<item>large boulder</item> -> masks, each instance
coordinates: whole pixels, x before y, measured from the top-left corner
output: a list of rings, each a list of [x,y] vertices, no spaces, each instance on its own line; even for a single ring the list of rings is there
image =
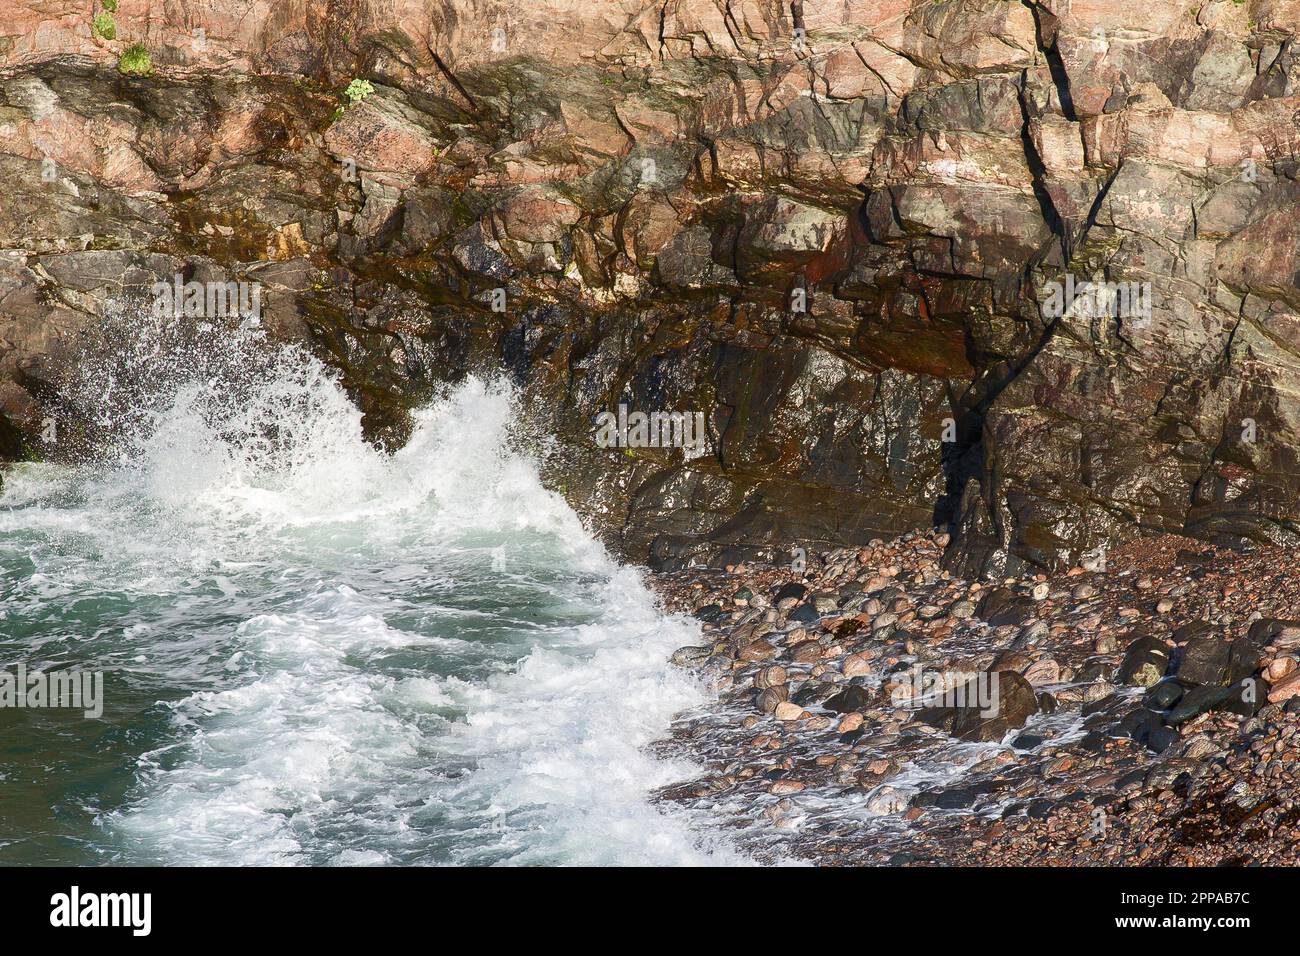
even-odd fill
[[[1231,686],[1254,674],[1258,667],[1260,656],[1258,651],[1248,638],[1227,641],[1215,635],[1209,634],[1193,638],[1183,649],[1176,671],[1177,678],[1186,685]]]
[[[999,742],[1011,731],[1022,727],[1039,709],[1037,696],[1031,684],[1019,674],[1012,671],[982,672],[944,697],[954,703],[919,709],[916,715],[917,720],[945,731],[960,740],[976,742]]]

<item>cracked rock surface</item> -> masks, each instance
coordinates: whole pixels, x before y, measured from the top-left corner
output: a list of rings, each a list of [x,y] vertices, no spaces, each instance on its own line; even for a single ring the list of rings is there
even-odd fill
[[[56,410],[59,372],[93,344],[106,317],[147,307],[150,285],[173,277],[260,282],[267,330],[328,357],[362,407],[375,440],[401,442],[409,409],[448,381],[505,370],[525,392],[537,432],[556,436],[550,479],[623,556],[665,568],[848,545],[919,527],[950,526],[944,566],[967,576],[1054,572],[1146,529],[1221,543],[1294,544],[1300,478],[1300,203],[1299,3],[1294,0],[1152,0],[1146,3],[980,0],[533,1],[121,0],[113,41],[95,35],[86,3],[13,0],[0,30],[0,452],[9,457],[46,454],[41,425]],[[621,403],[643,410],[706,412],[711,452],[690,459],[675,449],[599,450],[591,440],[593,416]],[[1149,285],[1149,310],[1044,309],[1046,288],[1066,281]],[[152,56],[149,75],[124,75],[118,58],[138,44]],[[373,90],[352,103],[341,91],[363,77]]]

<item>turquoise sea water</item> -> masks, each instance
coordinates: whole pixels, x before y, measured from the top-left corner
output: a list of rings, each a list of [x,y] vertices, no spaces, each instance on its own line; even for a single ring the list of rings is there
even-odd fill
[[[732,855],[647,799],[650,790],[691,775],[690,767],[656,761],[642,748],[666,729],[673,713],[701,702],[701,690],[664,664],[672,648],[698,640],[694,623],[662,614],[636,572],[613,562],[508,438],[517,411],[509,391],[473,380],[419,414],[410,444],[389,456],[362,441],[359,414],[324,368],[300,352],[281,350],[235,389],[222,376],[171,374],[126,420],[108,423],[112,451],[85,465],[24,464],[7,469],[0,499],[0,669],[103,671],[105,708],[99,720],[71,710],[0,708],[0,865],[136,863],[233,864],[686,863],[730,861]],[[95,371],[78,382],[81,402],[121,386]]]

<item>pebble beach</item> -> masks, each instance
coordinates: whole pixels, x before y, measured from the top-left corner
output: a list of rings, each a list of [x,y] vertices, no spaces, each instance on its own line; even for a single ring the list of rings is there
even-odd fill
[[[721,817],[735,842],[759,859],[799,859],[825,865],[1235,865],[1296,863],[1300,800],[1295,787],[1300,746],[1299,583],[1282,548],[1227,550],[1171,535],[1142,539],[1065,573],[980,582],[960,580],[942,567],[946,535],[935,530],[809,556],[805,568],[744,564],[663,574],[656,580],[669,608],[699,619],[704,641],[675,651],[672,662],[695,673],[716,696],[714,705],[682,715],[655,749],[662,756],[688,756],[704,768],[700,777],[660,791],[659,800]],[[996,706],[980,707],[973,682],[996,689]],[[936,687],[926,700],[908,698],[918,687]],[[954,692],[969,682],[969,700]]]

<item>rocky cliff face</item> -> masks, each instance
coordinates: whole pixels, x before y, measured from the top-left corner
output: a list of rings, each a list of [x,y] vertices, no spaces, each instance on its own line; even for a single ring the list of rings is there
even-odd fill
[[[0,447],[8,456],[47,453],[42,424],[71,412],[55,402],[59,376],[122,310],[146,308],[157,280],[257,282],[268,331],[310,345],[340,369],[378,440],[401,441],[407,410],[447,381],[504,368],[523,388],[532,428],[558,437],[551,478],[626,556],[661,564],[849,542],[932,523],[952,524],[948,561],[967,571],[999,572],[1022,562],[1054,567],[1146,527],[1221,539],[1293,539],[1300,506],[1300,262],[1298,0],[1050,0],[793,0],[534,0],[121,0],[117,3],[14,0],[0,31]],[[599,448],[592,439],[595,415],[616,408],[706,412],[711,450]]]

